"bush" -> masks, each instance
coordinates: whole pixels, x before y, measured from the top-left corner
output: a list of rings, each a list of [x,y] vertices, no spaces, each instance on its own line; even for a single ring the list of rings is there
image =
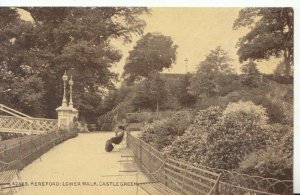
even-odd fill
[[[207,146],[205,135],[193,130],[189,129],[181,136],[176,138],[173,143],[164,149],[164,152],[168,155],[176,159],[184,160],[193,164],[197,166],[199,163],[199,165],[203,163],[203,154],[205,154]]]
[[[205,162],[205,157],[209,143],[207,137],[210,134],[214,134],[214,132],[218,132],[221,127],[221,122],[222,110],[220,107],[212,106],[205,110],[200,110],[195,116],[192,124],[184,134],[176,139],[170,146],[166,147],[164,151],[169,155],[175,158],[185,160],[194,164],[194,165],[201,164],[203,165]]]
[[[249,101],[249,100],[254,102],[257,105],[262,105],[266,110],[269,120],[270,123],[281,123],[284,119],[284,114],[282,110],[282,108],[280,104],[276,104],[274,103],[268,98],[264,95],[254,95],[250,96],[250,94],[247,98],[243,98],[244,100]]]
[[[220,107],[216,106],[212,106],[204,110],[198,111],[193,121],[191,128],[192,129],[201,133],[208,133],[215,130],[216,128],[215,126],[220,124],[222,114],[222,110]]]
[[[265,132],[261,129],[266,126],[268,120],[265,109],[261,106],[257,106],[251,102],[241,102],[236,103],[232,103],[228,104],[227,108],[223,111],[222,118],[222,128],[215,132],[209,134],[207,138],[210,144],[208,148],[207,148],[205,164],[209,166],[225,169],[233,169],[237,168],[239,163],[243,157],[243,156],[263,147],[264,147],[265,143]]]
[[[258,175],[262,177],[269,178],[275,178],[281,180],[292,180],[293,178],[293,159],[292,157],[288,157],[284,151],[278,146],[274,147],[269,147],[266,149],[261,150],[250,154],[246,156],[244,160],[240,163],[240,166],[238,170],[239,172],[244,173],[255,175]]]
[[[224,111],[222,117],[225,128],[237,128],[242,130],[243,129],[247,130],[252,131],[265,127],[268,121],[266,110],[264,107],[255,105],[253,102],[249,101],[245,102],[240,101],[236,103],[230,103]]]
[[[244,156],[262,148],[265,146],[266,138],[264,131],[262,129],[267,125],[267,116],[265,110],[262,106],[257,106],[251,102],[239,102],[237,103],[230,103],[222,113],[221,107],[211,107],[205,110],[199,111],[194,120],[193,124],[187,132],[176,140],[172,145],[165,150],[168,154],[176,158],[180,158],[186,160],[195,164],[195,165],[199,164],[207,166],[225,169],[236,169]]]
[[[212,106],[216,106],[225,109],[227,105],[229,102],[226,98],[218,96],[214,96],[212,97],[200,96],[202,97],[198,97],[197,103],[196,105],[196,109],[199,110],[203,110],[208,108]]]
[[[263,106],[259,106],[250,101],[244,102],[241,101],[236,103],[229,103],[224,111],[219,107],[212,106],[204,110],[200,110],[194,118],[193,122],[181,136],[169,136],[166,141],[161,137],[158,139],[161,141],[154,141],[156,145],[165,141],[172,145],[164,144],[164,151],[171,157],[187,161],[196,166],[198,165],[230,170],[236,170],[243,173],[281,179],[292,179],[293,137],[293,131],[291,126],[279,124],[268,125],[268,118],[266,110]],[[165,122],[159,126],[165,125],[165,132],[170,132],[171,123]],[[152,136],[164,136],[162,132],[159,134],[154,127]],[[151,141],[156,140],[156,137],[151,137]]]
[[[191,122],[192,121],[192,117],[190,113],[182,112],[178,112],[170,118],[161,120],[160,121],[156,120],[151,123],[147,123],[142,129],[142,133],[140,136],[141,139],[148,143],[152,145],[156,148],[160,150],[167,146],[172,144],[172,143],[178,135],[179,136],[183,135],[183,134],[188,126]]]

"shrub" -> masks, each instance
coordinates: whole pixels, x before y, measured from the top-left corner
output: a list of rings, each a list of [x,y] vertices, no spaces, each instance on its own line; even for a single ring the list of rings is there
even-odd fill
[[[233,169],[237,168],[240,162],[246,154],[251,153],[256,150],[264,147],[266,138],[265,134],[262,128],[266,126],[267,122],[267,116],[265,110],[262,106],[257,106],[251,102],[239,102],[237,103],[230,103],[223,112],[220,107],[211,107],[205,110],[199,111],[194,120],[193,124],[187,132],[176,140],[172,145],[165,150],[168,154],[176,158],[180,158],[196,164],[225,169]]]
[[[208,141],[207,136],[210,134],[214,134],[214,132],[218,132],[221,127],[221,123],[222,110],[220,107],[212,106],[205,110],[201,110],[195,115],[192,125],[188,129],[183,135],[184,136],[177,137],[175,141],[170,146],[166,147],[164,151],[169,155],[175,158],[185,160],[190,162],[195,165],[199,164],[204,164],[206,154],[208,146]]]
[[[192,117],[190,113],[180,112],[178,112],[170,118],[161,120],[160,121],[156,120],[149,124],[149,123],[142,128],[142,133],[140,136],[141,139],[148,143],[152,145],[156,148],[160,150],[169,145],[174,141],[177,136],[181,136],[184,132],[190,123],[191,123]]]
[[[255,105],[253,102],[249,101],[245,102],[240,101],[236,103],[230,103],[224,111],[222,117],[225,128],[234,128],[243,129],[251,131],[264,127],[267,123],[268,119],[267,115],[266,110],[264,107]]]
[[[181,136],[176,138],[173,143],[164,149],[164,152],[168,155],[176,159],[179,159],[184,160],[191,163],[195,165],[199,164],[199,165],[203,163],[203,154],[205,154],[207,146],[205,135],[193,130],[189,129]]]
[[[222,114],[222,110],[220,107],[216,106],[211,106],[205,110],[201,110],[198,112],[197,113],[193,121],[193,123],[191,127],[191,129],[198,131],[201,131],[201,133],[207,133],[212,131],[215,130],[215,125],[219,125],[219,123],[221,119]]]
[[[258,175],[262,177],[269,178],[275,178],[281,180],[292,180],[293,164],[293,159],[292,157],[288,157],[284,151],[278,146],[274,147],[269,147],[266,149],[261,150],[250,154],[245,157],[245,158],[240,164],[238,171],[242,173],[245,173],[254,175]]]
[[[281,105],[279,104],[274,103],[268,98],[264,95],[254,95],[250,96],[250,93],[249,96],[246,98],[242,98],[245,100],[252,101],[257,105],[262,105],[266,110],[269,120],[270,123],[280,123],[283,121],[284,117],[284,113],[283,113]]]
[[[206,154],[205,164],[209,166],[225,169],[235,169],[243,157],[245,155],[265,146],[265,134],[262,128],[266,126],[268,120],[265,109],[261,106],[257,106],[251,102],[241,102],[241,101],[237,103],[230,103],[224,111],[222,115],[222,128],[215,132],[209,134],[207,138],[210,144],[208,146]]]

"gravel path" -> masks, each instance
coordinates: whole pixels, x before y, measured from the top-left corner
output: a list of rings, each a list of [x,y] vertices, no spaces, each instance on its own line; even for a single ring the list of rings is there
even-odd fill
[[[102,132],[98,133],[79,134],[78,137],[68,140],[52,149],[40,158],[36,160],[26,167],[20,172],[20,180],[15,177],[14,181],[25,186],[14,189],[14,194],[19,195],[78,195],[136,195],[134,194],[142,195],[146,194],[141,188],[137,188],[135,182],[144,182],[148,180],[140,171],[137,178],[137,172],[128,172],[130,173],[119,172],[120,168],[120,153],[119,149],[125,145],[123,144],[109,153],[105,152],[104,147],[106,140],[113,136],[114,132]]]

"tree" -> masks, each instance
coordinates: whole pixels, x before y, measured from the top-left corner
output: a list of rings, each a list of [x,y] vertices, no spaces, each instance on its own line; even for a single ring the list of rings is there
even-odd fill
[[[162,35],[159,33],[148,33],[142,37],[137,43],[135,47],[129,52],[129,56],[126,61],[124,68],[123,78],[129,82],[133,82],[142,78],[147,78],[151,75],[160,72],[165,68],[171,67],[172,63],[175,63],[176,59],[176,53],[177,45],[174,45],[171,37]]]
[[[178,82],[176,87],[174,91],[175,91],[175,94],[178,100],[182,106],[191,108],[196,102],[196,97],[192,94],[189,91],[189,87],[191,83],[191,76],[189,73],[182,78],[181,77],[180,82]]]
[[[133,99],[132,100],[132,104],[137,110],[144,109],[149,109],[153,111],[156,111],[158,104],[161,108],[162,107],[165,100],[166,94],[167,92],[165,88],[165,84],[163,80],[159,77],[153,76],[141,82],[135,90],[135,94]]]
[[[2,28],[0,30],[0,91],[11,89],[6,92],[1,94],[0,99],[1,102],[6,105],[14,108],[31,115],[40,117],[45,116],[42,111],[46,104],[43,98],[45,94],[44,83],[36,71],[24,63],[30,45],[28,43],[26,38],[31,31],[33,26],[32,23],[21,20],[16,8],[0,8],[0,23]]]
[[[46,104],[45,112],[46,116],[51,117],[56,116],[55,108],[60,105],[62,94],[62,82],[61,77],[66,69],[69,75],[72,73],[75,84],[74,89],[74,104],[79,106],[79,110],[86,110],[81,114],[92,113],[95,105],[95,97],[97,103],[101,102],[101,93],[100,88],[110,89],[114,87],[113,81],[117,79],[117,75],[110,71],[110,67],[117,63],[121,58],[121,52],[110,44],[110,40],[116,38],[122,38],[126,44],[131,41],[132,34],[142,34],[145,22],[137,16],[147,13],[149,9],[141,8],[35,8],[22,8],[30,13],[33,19],[33,23],[29,22],[22,22],[24,31],[18,31],[6,39],[6,43],[13,42],[14,48],[6,47],[4,51],[21,51],[19,52],[11,52],[12,56],[10,60],[4,59],[9,69],[19,77],[22,72],[19,68],[24,65],[28,65],[35,71],[35,75],[42,79],[45,91],[45,95],[42,97]],[[18,28],[18,14],[12,15],[14,19],[8,21],[13,21],[13,27]],[[84,97],[88,94],[88,98]]]
[[[294,67],[292,66],[288,76],[286,75],[284,63],[282,60],[280,63],[279,61],[279,63],[274,71],[274,79],[275,77],[276,81],[279,81],[285,83],[293,83]]]
[[[248,8],[240,10],[238,18],[235,21],[233,25],[233,29],[238,29],[242,27],[247,27],[251,30],[246,35],[240,38],[237,44],[238,50],[239,59],[241,62],[250,59],[256,60],[263,59],[268,59],[272,56],[279,57],[283,57],[284,61],[285,69],[285,74],[287,77],[290,73],[293,62],[293,54],[294,48],[293,44],[294,38],[294,13],[292,8]]]
[[[200,63],[197,69],[196,75],[192,78],[190,89],[192,93],[199,96],[199,95],[203,94],[207,96],[211,96],[217,94],[219,89],[218,89],[221,82],[223,81],[218,78],[223,75],[228,75],[233,74],[233,71],[232,66],[230,63],[231,59],[230,59],[225,51],[219,46],[214,50],[211,50],[209,54],[210,55],[207,55],[205,60],[201,62]]]
[[[241,68],[241,72],[242,72],[241,76],[242,78],[242,82],[246,85],[253,87],[256,87],[258,82],[259,76],[260,74],[258,69],[257,68],[257,64],[253,63],[255,62],[250,62],[246,64],[244,64]]]

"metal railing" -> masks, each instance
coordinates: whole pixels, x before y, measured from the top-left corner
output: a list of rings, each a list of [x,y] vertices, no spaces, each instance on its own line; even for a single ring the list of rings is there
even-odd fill
[[[232,171],[212,168],[204,166],[197,166],[197,167],[190,165],[190,163],[171,158],[162,153],[143,141],[133,136],[129,133],[127,136],[127,146],[135,155],[138,163],[142,171],[152,180],[159,181],[172,189],[183,194],[225,194],[223,195],[234,194],[268,195],[281,194],[286,195],[293,194],[293,181],[289,180],[279,180],[272,178],[265,178],[258,176],[253,176]]]
[[[229,171],[229,170],[213,168],[205,166],[197,165],[201,168],[209,170],[221,174],[221,178],[219,179],[223,182],[220,182],[221,188],[226,191],[226,190],[230,189],[230,191],[239,192],[239,193],[252,191],[252,192],[257,194],[259,191],[260,193],[259,194],[293,194],[293,181],[291,180],[280,180],[273,178],[266,178],[259,176],[252,175],[240,173],[235,171]]]
[[[7,144],[2,144],[3,146],[0,152],[0,166],[0,170],[3,171],[9,167],[13,166],[18,169],[21,169],[31,162],[36,159],[56,145],[60,143],[69,138],[77,136],[77,131],[52,131],[43,134],[26,136],[25,138],[21,139],[16,139],[15,142],[10,142]],[[11,166],[6,166],[10,164]]]
[[[2,104],[0,104],[0,110],[1,112],[9,115],[10,116],[4,115],[0,115],[0,132],[10,132],[17,133],[34,134],[38,134],[43,133],[46,131],[57,130],[58,128],[58,121],[55,119],[35,118],[18,111]]]
[[[129,134],[127,136],[127,145],[132,151],[135,155],[137,163],[143,172],[148,176],[150,180],[162,183],[166,186],[181,194],[197,195],[202,194],[218,194],[217,190],[220,174],[203,169],[198,168],[181,162],[174,159],[168,157],[162,153],[158,151],[150,145],[141,140],[136,138]]]
[[[13,116],[0,116],[0,131],[11,132],[17,133],[34,134],[44,133],[46,131],[57,130],[58,126],[58,121],[54,119],[34,118],[25,118]]]

